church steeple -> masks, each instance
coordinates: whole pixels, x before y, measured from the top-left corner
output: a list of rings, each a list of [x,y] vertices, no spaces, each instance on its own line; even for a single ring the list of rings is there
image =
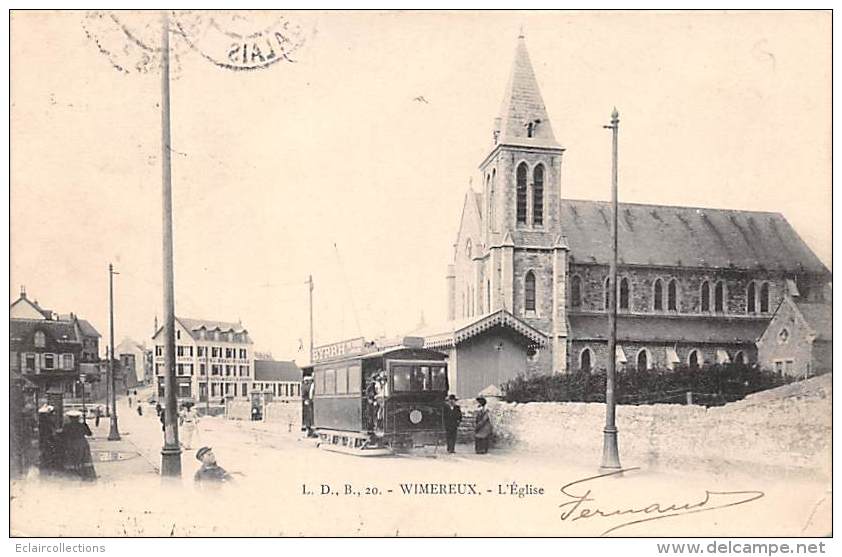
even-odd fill
[[[525,42],[525,38],[522,29],[517,41],[514,59],[498,118],[495,119],[495,144],[517,145],[559,148],[535,76]]]

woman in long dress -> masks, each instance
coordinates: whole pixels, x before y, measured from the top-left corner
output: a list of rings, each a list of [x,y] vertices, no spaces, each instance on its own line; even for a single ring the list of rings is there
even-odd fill
[[[475,400],[479,403],[479,408],[475,416],[475,452],[478,454],[487,454],[490,440],[493,433],[493,429],[488,411],[486,407],[487,402],[485,398],[480,396]]]
[[[39,466],[41,473],[46,474],[54,473],[59,471],[61,455],[59,451],[59,440],[56,432],[54,407],[45,404],[38,411],[38,415],[39,419],[38,423],[39,439],[40,461]]]
[[[66,412],[69,422],[63,427],[62,436],[64,455],[64,468],[65,472],[84,481],[95,481],[97,477],[92,461],[90,447],[86,438],[93,435],[87,423],[80,423],[81,413],[77,411]]]
[[[182,427],[181,433],[182,433],[181,443],[185,449],[192,451],[193,437],[198,434],[197,426],[198,426],[199,417],[197,412],[190,403],[186,403],[183,408],[179,420]]]

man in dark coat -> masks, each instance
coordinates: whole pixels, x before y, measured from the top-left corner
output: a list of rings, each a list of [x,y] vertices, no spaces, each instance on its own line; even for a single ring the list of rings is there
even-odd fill
[[[202,447],[196,451],[196,458],[202,462],[202,467],[194,474],[194,481],[200,484],[209,484],[230,482],[233,478],[228,474],[226,470],[217,464],[214,453],[210,447]]]
[[[444,421],[446,434],[447,452],[454,454],[457,435],[458,427],[462,419],[462,414],[461,409],[456,403],[457,397],[451,393],[447,400],[447,404],[444,410]]]
[[[487,454],[491,437],[493,433],[493,429],[488,411],[486,407],[487,402],[485,398],[481,396],[476,399],[479,406],[478,410],[475,416],[475,452],[478,454]]]

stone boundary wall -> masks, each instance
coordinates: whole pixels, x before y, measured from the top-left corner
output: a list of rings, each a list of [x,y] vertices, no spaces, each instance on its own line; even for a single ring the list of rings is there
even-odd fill
[[[292,402],[281,402],[279,401],[267,403],[264,408],[264,421],[268,422],[281,424],[287,426],[292,425],[292,431],[300,431],[302,419],[301,414],[301,402],[299,400]]]
[[[832,425],[830,375],[751,395],[743,400],[720,407],[707,408],[693,405],[665,404],[617,407],[616,420],[619,433],[620,456],[623,466],[669,469],[706,469],[713,472],[729,471],[818,474],[830,478]],[[488,400],[495,431],[494,446],[556,455],[567,462],[591,466],[601,460],[605,405],[600,403],[508,403]],[[463,421],[460,428],[460,441],[472,442],[475,406],[474,401],[462,401]]]
[[[228,419],[247,420],[251,420],[251,401],[245,401],[233,400],[226,403],[225,416]]]
[[[264,404],[263,412],[263,421],[287,425],[292,424],[294,430],[300,429],[301,421],[301,406],[300,401],[291,402],[275,401]],[[228,419],[239,420],[251,420],[251,401],[228,401],[225,416]]]

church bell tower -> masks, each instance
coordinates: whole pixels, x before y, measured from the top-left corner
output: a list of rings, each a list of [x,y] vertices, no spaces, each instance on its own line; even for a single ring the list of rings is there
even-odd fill
[[[483,233],[488,255],[483,275],[487,278],[491,311],[505,309],[550,336],[551,346],[534,359],[537,372],[566,371],[566,343],[567,331],[565,307],[567,264],[567,248],[560,224],[560,187],[563,149],[557,141],[537,83],[522,31],[518,38],[511,70],[498,117],[494,119],[490,151],[479,166],[483,179]]]

